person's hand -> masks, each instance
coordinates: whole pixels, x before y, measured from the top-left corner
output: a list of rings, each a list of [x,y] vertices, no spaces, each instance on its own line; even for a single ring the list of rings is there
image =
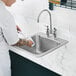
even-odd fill
[[[21,39],[17,42],[17,43],[12,46],[22,46],[26,45],[27,46],[32,47],[33,42],[31,40]]]
[[[31,40],[27,40],[26,43],[27,46],[32,47],[33,42]]]
[[[31,47],[32,47],[33,42],[31,40],[23,39],[22,38],[23,42],[23,46],[24,45]]]

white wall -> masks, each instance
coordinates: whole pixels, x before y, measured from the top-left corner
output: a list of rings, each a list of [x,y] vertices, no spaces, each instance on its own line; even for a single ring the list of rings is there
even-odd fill
[[[17,2],[10,8],[9,9],[13,14],[15,17],[15,19],[17,23],[21,21],[23,19],[27,20],[28,19],[36,20],[38,15],[39,14],[41,10],[46,9],[44,8],[48,9],[48,0],[28,0],[20,1],[22,0],[17,0]],[[66,29],[66,34],[69,35],[69,33],[70,33],[75,36],[76,36],[76,10],[73,10],[59,7],[55,7],[53,11],[50,11],[52,15],[52,22],[53,26],[55,26],[59,29],[57,30],[62,30],[62,32],[59,31],[58,34],[64,32],[65,32]],[[40,22],[46,23],[44,24],[47,25],[49,24],[49,17],[47,13],[43,13],[45,14],[41,15],[40,20]]]
[[[33,25],[35,29],[36,25],[39,26],[36,24],[38,15],[42,9],[43,10],[45,7],[47,10],[48,6],[48,0],[28,0],[20,1],[22,0],[17,0],[17,2],[10,8],[7,9],[14,15],[16,23],[21,26],[19,27],[23,29],[27,31],[24,31],[28,33],[26,34],[30,34],[31,31],[32,33],[31,29],[33,29]],[[43,19],[42,18],[43,22],[46,22],[44,20],[45,19],[47,22],[48,20],[46,20],[47,19],[43,17],[44,19]],[[38,31],[36,29],[33,30]],[[31,20],[33,21],[30,21]],[[29,29],[26,29],[27,28]],[[29,32],[29,30],[30,30],[30,31]]]
[[[21,15],[25,17],[34,18],[32,19],[36,18],[37,15],[42,9],[47,8],[48,8],[47,5],[48,5],[48,1],[46,0],[28,0],[20,1],[22,0],[17,0],[15,4],[11,7],[13,9],[8,8],[11,10],[9,11],[12,11],[14,15]]]
[[[56,27],[57,25],[58,27],[66,30],[74,35],[76,35],[76,10],[66,9],[67,8],[56,7],[54,11],[53,10],[54,14],[53,17],[57,19],[56,23],[57,21],[56,25],[57,23]],[[54,17],[54,15],[55,15],[55,16]]]

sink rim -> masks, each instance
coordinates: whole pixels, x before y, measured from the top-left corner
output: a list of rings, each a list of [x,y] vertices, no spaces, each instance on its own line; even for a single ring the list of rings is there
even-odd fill
[[[58,38],[54,39],[50,37],[49,39],[46,35],[45,37],[45,33],[44,35],[41,35],[41,33],[38,33],[31,36],[32,37],[38,35],[44,38],[55,41],[56,42],[60,44],[55,47],[48,50],[44,52],[38,53],[40,54],[34,53],[33,53],[25,49],[26,51],[38,57],[41,57],[50,53],[54,52],[57,48],[61,47],[69,42],[69,41],[62,39],[64,41],[62,42],[57,41],[57,39],[61,39],[62,38]],[[42,32],[42,34],[43,34],[43,33]],[[20,48],[20,47],[19,46],[19,48]],[[22,49],[22,48],[21,47],[21,49]],[[23,48],[23,50],[24,50],[24,49]]]

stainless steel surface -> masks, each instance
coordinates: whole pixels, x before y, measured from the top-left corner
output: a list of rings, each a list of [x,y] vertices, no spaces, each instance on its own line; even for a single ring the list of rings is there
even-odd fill
[[[47,12],[49,14],[50,22],[50,34],[52,34],[52,23],[51,14],[49,10],[45,9],[43,10],[42,10],[38,16],[37,21],[38,23],[39,21],[39,19],[41,15],[43,12]]]
[[[48,38],[44,36],[40,35],[38,35],[39,38],[38,37],[39,41],[38,39],[39,43],[39,47],[38,51],[40,52],[35,51],[38,50],[36,48],[37,42],[36,41],[36,37],[37,35],[33,35],[35,36],[32,36],[33,41],[35,42],[35,46],[34,47],[22,46],[19,47],[33,54],[38,55],[44,55],[55,50],[65,44],[69,42],[68,41],[58,38],[54,40],[55,39]]]

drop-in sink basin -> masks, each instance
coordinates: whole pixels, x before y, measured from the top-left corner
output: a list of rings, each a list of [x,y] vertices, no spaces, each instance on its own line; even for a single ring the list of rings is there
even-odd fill
[[[55,50],[56,49],[69,42],[66,40],[65,40],[58,38],[54,39],[50,37],[49,38],[45,37],[47,36],[42,34],[38,34],[33,36],[32,37],[33,41],[35,42],[35,46],[34,47],[22,46],[19,47],[33,54],[38,55],[44,55]],[[38,35],[38,40],[36,40],[36,39]],[[38,42],[37,43],[37,41],[38,41]],[[37,46],[38,46],[38,47],[37,48]]]

